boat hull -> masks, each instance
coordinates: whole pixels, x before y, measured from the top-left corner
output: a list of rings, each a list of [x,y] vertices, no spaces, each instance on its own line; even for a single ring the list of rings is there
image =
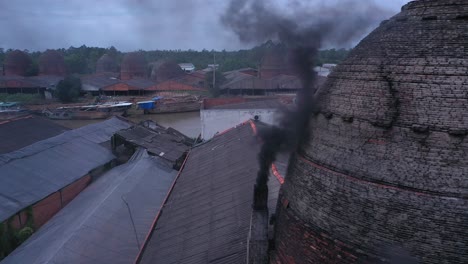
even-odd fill
[[[88,120],[101,119],[105,119],[114,115],[118,115],[121,113],[115,112],[110,112],[90,111],[49,111],[44,114],[50,119],[59,120]]]

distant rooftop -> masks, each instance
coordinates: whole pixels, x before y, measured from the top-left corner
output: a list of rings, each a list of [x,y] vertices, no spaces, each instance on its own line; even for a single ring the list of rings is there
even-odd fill
[[[60,134],[68,130],[68,129],[57,124],[47,119],[33,116],[26,116],[6,121],[0,122],[0,154],[8,153],[22,148],[37,142]]]
[[[284,106],[279,100],[275,99],[272,99],[268,100],[250,101],[234,104],[221,105],[210,108],[211,109],[225,110],[244,109],[277,109]]]

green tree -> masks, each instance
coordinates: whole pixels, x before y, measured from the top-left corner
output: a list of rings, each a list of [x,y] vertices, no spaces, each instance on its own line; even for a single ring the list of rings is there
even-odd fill
[[[81,81],[79,78],[72,76],[68,76],[63,80],[58,83],[57,88],[55,92],[56,97],[62,102],[72,102],[77,100],[80,94],[81,88]]]
[[[2,48],[0,48],[0,66],[2,66],[4,62],[5,54],[4,49]],[[0,76],[2,73],[3,72],[0,72]]]
[[[210,72],[206,74],[205,80],[205,84],[207,87],[210,93],[213,97],[218,97],[221,93],[221,86],[225,83],[226,79],[223,74],[219,71],[216,71],[214,76],[213,76],[213,72]],[[215,78],[214,82],[212,77],[216,77]]]

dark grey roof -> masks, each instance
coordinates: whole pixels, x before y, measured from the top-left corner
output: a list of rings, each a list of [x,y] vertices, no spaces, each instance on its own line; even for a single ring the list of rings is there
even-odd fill
[[[119,137],[127,142],[143,148],[147,149],[149,153],[156,155],[173,163],[180,159],[188,150],[190,146],[187,141],[187,137],[173,129],[166,129],[160,126],[156,130],[145,127],[141,125],[137,125],[128,129],[117,132],[115,137]]]
[[[82,84],[82,90],[85,91],[99,91],[99,90],[109,86],[117,84],[121,82],[120,80],[113,76],[110,76],[106,74],[101,74],[97,75],[92,75],[86,76],[81,78]]]
[[[50,89],[55,89],[59,82],[65,78],[63,76],[49,75],[39,75],[41,76],[36,76],[28,77],[28,78],[36,83],[41,87],[52,88]]]
[[[125,164],[115,168],[103,175],[79,195],[23,244],[7,257],[1,264],[20,263],[40,264],[45,263],[133,263],[139,251],[139,243],[143,242],[152,224],[177,173],[168,164],[156,157],[149,157],[143,149],[143,155],[137,152],[132,160]],[[130,209],[136,230],[135,234],[128,209]]]
[[[60,134],[68,130],[68,129],[57,124],[47,119],[33,116],[27,116],[1,122],[0,123],[0,154],[2,154],[14,151],[34,143]]]
[[[28,88],[38,88],[36,87],[45,88],[53,88],[53,90],[58,83],[58,82],[64,79],[65,78],[61,76],[51,75],[42,75],[38,76],[32,76],[28,77],[18,76],[0,76],[0,87],[8,87],[5,83],[9,81],[16,81],[21,83],[19,87]]]
[[[246,259],[247,242],[253,198],[253,189],[258,168],[257,157],[259,146],[249,123],[246,123],[215,137],[209,141],[192,149],[159,219],[145,248],[141,257],[140,263],[163,263],[167,264],[176,263],[245,263]],[[271,184],[276,184],[271,180]]]
[[[264,79],[244,73],[240,73],[236,75],[231,75],[227,82],[221,86],[221,89],[232,89],[230,90],[244,89],[272,90],[280,89],[283,90],[297,90],[303,88],[299,78],[297,76],[289,75],[279,75],[269,79]]]
[[[246,102],[231,104],[220,105],[211,107],[210,109],[226,110],[233,109],[241,110],[242,109],[277,109],[285,106],[277,99],[270,99],[268,100],[254,100]]]
[[[132,125],[115,117],[105,121],[65,132],[57,136],[38,142],[16,151],[0,155],[0,222],[26,207],[35,203],[79,179],[92,170],[114,159],[113,155],[110,150],[98,145],[109,140],[113,134],[119,130],[127,128]]]

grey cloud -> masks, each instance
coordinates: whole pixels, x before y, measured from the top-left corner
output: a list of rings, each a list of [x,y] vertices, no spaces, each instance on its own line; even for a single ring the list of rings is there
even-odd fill
[[[225,49],[229,50],[250,47],[250,44],[241,43],[232,31],[227,30],[220,22],[219,18],[227,6],[227,1],[217,0],[81,0],[17,0],[13,1],[0,0],[0,24],[2,28],[0,32],[0,47],[36,50],[44,50],[48,48],[64,48],[82,45],[108,47],[112,45],[122,50],[155,49]],[[291,1],[287,8],[291,9],[293,4],[302,5],[308,1]],[[393,2],[406,2],[406,0],[391,1]],[[399,4],[393,10],[396,14]],[[389,1],[381,0],[382,4]],[[276,0],[279,2],[287,0]]]

